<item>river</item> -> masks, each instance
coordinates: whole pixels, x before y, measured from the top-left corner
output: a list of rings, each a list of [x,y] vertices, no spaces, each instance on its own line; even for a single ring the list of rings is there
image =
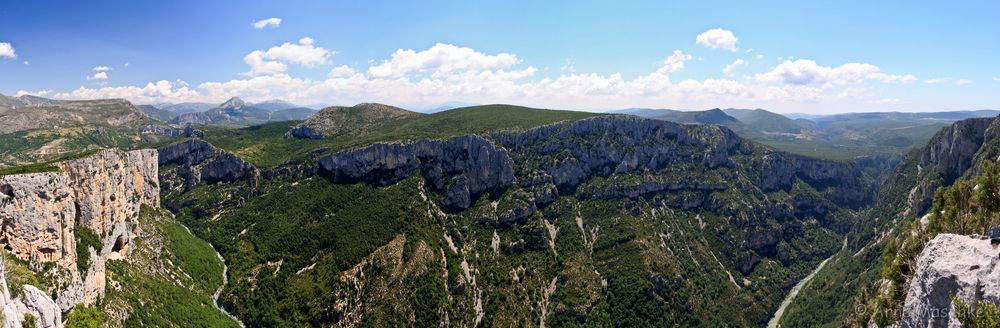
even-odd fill
[[[220,304],[219,299],[222,291],[228,283],[228,267],[225,260],[213,245],[209,243],[223,267],[222,278],[223,276],[223,284],[219,286],[213,295],[213,306],[222,313],[236,322],[241,328],[245,328],[245,326],[239,318],[225,310]],[[197,237],[186,225],[180,224],[190,235]]]
[[[806,286],[825,265],[840,252],[838,251],[823,261],[808,275],[797,283],[781,303],[778,309],[770,320],[767,325],[768,328],[777,328],[780,320],[782,317],[787,307],[795,298],[801,289]],[[845,249],[847,244],[847,239],[845,236],[841,250]]]

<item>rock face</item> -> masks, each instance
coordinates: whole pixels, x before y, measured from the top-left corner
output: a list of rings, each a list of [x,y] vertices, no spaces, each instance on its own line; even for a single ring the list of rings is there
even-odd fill
[[[24,285],[22,295],[17,297],[12,296],[8,288],[5,275],[5,260],[0,259],[0,311],[2,311],[2,322],[4,327],[22,327],[21,323],[27,313],[36,318],[36,326],[46,328],[63,327],[62,316],[62,311],[51,298],[44,292],[33,286],[28,285]]]
[[[260,171],[251,164],[235,155],[216,148],[207,142],[200,140],[190,140],[159,148],[157,151],[159,155],[159,165],[178,165],[174,173],[160,177],[163,190],[167,190],[177,187],[182,187],[186,190],[202,184],[210,184],[220,182],[229,182],[244,179],[254,182]]]
[[[104,150],[88,157],[56,163],[61,172],[32,173],[0,177],[0,237],[12,254],[30,263],[56,262],[63,272],[68,272],[68,282],[63,289],[55,291],[59,298],[55,302],[44,292],[27,285],[23,297],[13,301],[16,316],[9,316],[5,307],[5,318],[20,318],[25,313],[34,313],[42,327],[61,327],[61,311],[67,311],[77,304],[95,304],[104,294],[106,260],[123,258],[129,251],[137,228],[137,221],[142,205],[158,207],[160,201],[158,183],[158,153],[154,150],[139,150],[126,152],[115,150]],[[91,249],[89,266],[85,273],[78,272],[74,231],[78,227],[87,228],[104,240],[100,250]]]
[[[928,243],[918,258],[916,272],[911,281],[903,309],[901,327],[961,327],[953,312],[952,295],[956,296],[968,305],[983,300],[1000,303],[1000,270],[998,254],[1000,247],[992,245],[989,239],[951,234],[940,234]]]
[[[32,259],[45,262],[56,262],[65,267],[71,267],[76,263],[75,241],[73,231],[76,218],[75,194],[69,186],[69,179],[65,173],[39,173],[31,174],[4,176],[0,177],[0,233],[0,237],[9,248],[11,253],[22,259]]]
[[[983,147],[984,140],[992,140],[993,136],[986,137],[997,133],[999,120],[995,118],[973,118],[956,122],[935,135],[919,155],[917,162],[921,175],[935,175],[927,179],[923,179],[909,192],[907,215],[918,215],[926,211],[930,207],[934,193],[940,185],[946,186],[951,184],[973,166],[976,159],[983,159],[980,152]]]
[[[140,150],[128,152],[106,150],[86,158],[61,162],[55,165],[63,171],[5,176],[0,177],[0,235],[13,254],[21,259],[56,263],[65,268],[75,271],[76,253],[73,227],[78,224],[102,236],[108,235],[116,225],[130,224],[136,220],[142,205],[159,206],[159,192],[156,181],[158,169],[156,152],[151,150]]]
[[[707,125],[696,126],[628,117],[600,117],[550,125],[521,132],[502,132],[484,136],[463,136],[444,141],[427,140],[406,144],[378,144],[356,150],[334,154],[321,160],[321,170],[338,183],[368,182],[377,185],[392,184],[419,172],[446,198],[441,205],[455,209],[466,209],[485,191],[499,191],[513,185],[516,176],[518,185],[535,193],[535,204],[544,205],[558,194],[575,193],[578,186],[594,177],[607,177],[613,174],[657,171],[672,165],[688,165],[704,170],[736,167],[732,156],[746,155],[756,151],[765,154],[739,165],[748,172],[753,172],[752,181],[757,189],[767,191],[788,190],[798,179],[818,190],[831,190],[822,201],[802,200],[802,212],[825,211],[828,202],[841,206],[859,207],[871,199],[865,191],[861,170],[855,165],[776,152],[744,141],[727,128]],[[726,181],[652,181],[647,179],[630,184],[622,183],[584,190],[578,196],[600,198],[632,197],[648,193],[671,191],[694,191],[704,194],[728,189]],[[703,198],[676,199],[678,207],[692,208],[710,204]]]
[[[348,183],[361,181],[378,185],[392,184],[418,173],[426,179],[434,190],[442,192],[445,197],[441,204],[446,208],[461,209],[468,208],[478,196],[488,191],[505,189],[513,184],[514,178],[511,159],[505,150],[496,146],[491,142],[479,136],[463,136],[444,141],[434,140],[427,140],[406,144],[378,144],[352,151],[335,154],[321,159],[320,164],[324,173],[329,175],[335,182]]]
[[[116,223],[123,222],[134,222],[138,217],[140,207],[144,205],[159,207],[158,170],[157,152],[153,150],[141,150],[126,152],[107,150],[82,159],[62,162],[57,164],[65,173],[69,180],[69,186],[75,194],[74,201],[78,209],[78,223],[101,236],[110,233]]]

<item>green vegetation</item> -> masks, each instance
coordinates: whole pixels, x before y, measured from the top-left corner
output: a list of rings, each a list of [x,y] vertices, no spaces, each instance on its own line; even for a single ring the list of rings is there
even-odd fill
[[[78,271],[85,274],[90,265],[90,253],[89,249],[93,248],[98,253],[101,251],[103,244],[100,238],[89,229],[82,225],[76,224],[74,228],[74,236],[76,240],[77,265]]]
[[[987,301],[980,301],[976,303],[974,307],[970,306],[957,297],[953,296],[952,299],[955,311],[955,317],[961,322],[964,327],[983,328],[1000,327],[1000,307],[995,303]]]
[[[134,240],[134,248],[127,261],[108,261],[107,266],[108,280],[116,282],[120,289],[110,289],[101,305],[102,310],[123,308],[130,309],[128,317],[121,325],[127,327],[151,326],[214,327],[232,327],[237,325],[213,306],[213,293],[222,283],[222,266],[210,245],[190,234],[167,213],[144,206],[140,215],[140,224],[143,228],[143,234]]]
[[[0,176],[21,174],[34,173],[53,172],[57,172],[61,170],[59,168],[49,163],[38,163],[36,164],[31,164],[19,166],[9,167],[0,169]]]
[[[765,323],[784,296],[784,292],[839,247],[844,237],[827,225],[839,221],[811,217],[777,219],[752,217],[749,208],[762,208],[762,198],[789,203],[793,197],[823,197],[829,190],[817,191],[799,180],[792,188],[755,197],[746,173],[725,166],[709,170],[699,165],[676,164],[655,172],[640,172],[593,178],[579,187],[576,195],[562,196],[543,210],[515,223],[498,223],[498,217],[523,206],[529,191],[514,187],[500,194],[482,196],[471,209],[454,213],[441,213],[434,203],[441,197],[415,177],[390,186],[376,187],[366,184],[333,184],[320,176],[294,181],[278,179],[260,181],[249,197],[246,182],[200,186],[188,192],[169,194],[164,201],[181,205],[177,218],[216,246],[230,264],[230,283],[222,292],[223,304],[250,326],[316,326],[331,325],[416,326],[439,322],[446,315],[453,324],[474,322],[477,301],[482,304],[482,325],[505,326],[537,325],[542,319],[538,303],[548,302],[547,323],[554,326],[751,326]],[[633,188],[644,182],[730,182],[729,189],[707,192],[686,190],[651,193],[632,198],[596,199],[590,196],[606,189]],[[739,270],[741,258],[756,256],[741,245],[755,233],[781,232],[775,253],[744,274]],[[666,205],[697,198],[713,204],[732,204],[727,215]],[[517,161],[528,171],[546,160],[529,147]],[[762,148],[755,147],[733,157],[743,167],[752,167]],[[555,280],[555,289],[547,299],[541,291]],[[465,277],[466,268],[475,272],[475,287]],[[496,250],[490,245],[495,234],[499,240]],[[565,142],[598,142],[582,139]]]
[[[97,328],[102,327],[105,321],[105,314],[95,307],[89,307],[81,305],[77,305],[72,310],[67,317],[65,324],[65,328]]]
[[[63,161],[81,159],[93,155],[102,149],[91,149],[62,157],[52,160],[40,163],[29,164],[4,168],[0,168],[0,176],[32,173],[55,172],[61,171],[58,167],[53,164]]]
[[[599,115],[593,113],[537,109],[506,105],[489,105],[462,108],[426,115],[410,116],[361,134],[351,134],[335,136],[320,140],[311,140],[286,138],[285,133],[302,121],[284,121],[243,128],[230,128],[215,126],[198,127],[206,131],[205,140],[218,147],[234,153],[256,165],[263,167],[271,167],[293,159],[307,159],[315,149],[326,148],[331,151],[362,146],[377,142],[431,138],[440,138],[510,129],[526,129],[565,120],[574,120]]]
[[[881,276],[891,282],[886,291],[865,302],[874,310],[872,316],[876,323],[886,326],[899,320],[893,313],[897,313],[905,300],[909,279],[916,271],[916,260],[926,244],[940,233],[973,234],[985,234],[990,227],[1000,224],[1000,166],[988,161],[983,164],[983,171],[981,175],[965,180],[958,181],[951,186],[939,189],[935,194],[933,205],[928,214],[926,226],[922,226],[919,222],[912,222],[907,228],[901,239],[892,240],[887,244],[883,256]]]
[[[37,326],[37,320],[35,316],[33,314],[29,313],[25,313],[23,318],[21,322],[21,327],[24,328],[36,328]]]

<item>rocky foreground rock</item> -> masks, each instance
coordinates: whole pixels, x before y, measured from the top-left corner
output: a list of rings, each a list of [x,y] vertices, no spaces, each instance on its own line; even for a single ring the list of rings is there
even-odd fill
[[[1000,244],[993,244],[989,238],[947,234],[940,234],[927,244],[917,260],[917,267],[908,289],[900,327],[962,327],[961,323],[955,318],[952,296],[959,297],[965,304],[974,304],[979,301],[1000,302],[1000,254]]]
[[[27,284],[18,298],[10,295],[4,282],[1,298],[6,327],[18,327],[23,316],[29,313],[35,316],[42,327],[57,327],[62,325],[61,314],[78,304],[95,304],[104,294],[106,260],[126,257],[138,228],[137,221],[142,205],[158,207],[160,202],[158,182],[158,153],[154,150],[139,150],[126,152],[115,150],[105,150],[84,158],[55,163],[60,171],[0,176],[0,235],[7,249],[16,257],[29,263],[29,267],[55,280],[55,290],[43,291]],[[100,249],[89,248],[90,256],[84,273],[78,269],[77,248],[74,229],[88,229],[103,241]],[[55,267],[36,265],[47,262],[57,263]],[[54,301],[49,294],[57,296]]]

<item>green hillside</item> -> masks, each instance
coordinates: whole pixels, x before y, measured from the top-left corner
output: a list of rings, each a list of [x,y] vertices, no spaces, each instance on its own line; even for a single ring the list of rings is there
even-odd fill
[[[312,151],[324,147],[329,151],[365,145],[380,141],[385,141],[430,138],[438,138],[508,129],[524,129],[566,120],[573,120],[600,115],[593,113],[540,109],[508,105],[487,105],[454,109],[427,115],[414,115],[360,134],[341,135],[319,140],[289,138],[285,136],[288,131],[302,122],[297,121],[277,122],[243,128],[231,128],[212,126],[199,127],[206,131],[205,140],[216,146],[236,154],[259,166],[271,167],[292,159],[303,159],[309,157]]]

